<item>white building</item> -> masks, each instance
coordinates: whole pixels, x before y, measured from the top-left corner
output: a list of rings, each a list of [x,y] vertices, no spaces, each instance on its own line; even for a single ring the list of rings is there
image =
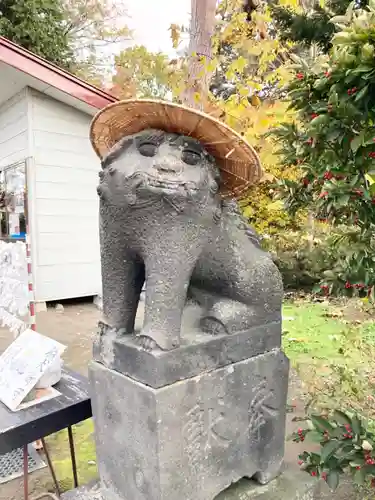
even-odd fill
[[[98,226],[98,198],[96,192],[100,164],[89,143],[89,125],[96,111],[117,99],[90,85],[5,39],[0,37],[0,238],[10,240],[25,237],[26,220],[31,242],[35,300],[39,302],[96,295],[101,292],[101,283]]]

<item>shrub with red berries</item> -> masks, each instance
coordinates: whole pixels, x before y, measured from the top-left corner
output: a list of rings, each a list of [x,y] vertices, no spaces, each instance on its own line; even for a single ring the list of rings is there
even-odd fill
[[[300,442],[309,439],[320,444],[320,451],[312,453],[306,451],[299,456],[298,464],[311,476],[318,477],[327,482],[331,489],[335,490],[338,486],[342,475],[351,473],[354,481],[359,485],[367,484],[371,486],[375,486],[375,435],[369,431],[359,417],[339,411],[335,411],[331,416],[312,416],[308,429],[300,429],[292,435],[293,441]]]
[[[375,268],[373,260],[375,249],[375,118],[375,9],[373,3],[366,10],[354,9],[347,16],[348,22],[344,29],[341,18],[339,30],[333,38],[333,48],[328,59],[321,63],[320,70],[316,65],[311,68],[303,61],[299,62],[295,79],[286,87],[291,107],[296,113],[296,123],[284,124],[272,132],[281,146],[280,155],[285,165],[296,165],[301,173],[301,181],[279,181],[279,197],[284,200],[287,210],[293,214],[302,209],[308,209],[319,221],[323,218],[333,225],[349,228],[352,252],[332,271],[331,276],[323,276],[321,285],[329,285],[331,292],[365,295],[375,284]],[[345,286],[346,282],[364,284],[363,288]],[[338,239],[336,244],[341,245],[343,240]],[[326,288],[319,288],[325,294]]]

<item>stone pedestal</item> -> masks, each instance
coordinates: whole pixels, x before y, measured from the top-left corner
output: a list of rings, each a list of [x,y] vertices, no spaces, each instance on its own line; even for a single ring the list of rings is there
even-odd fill
[[[233,337],[220,338],[222,356],[210,362],[202,346],[196,348],[211,369],[201,371],[199,375],[191,376],[192,366],[187,367],[188,378],[183,373],[184,359],[174,352],[175,370],[155,370],[157,375],[153,380],[145,366],[130,364],[131,376],[120,373],[94,361],[89,369],[93,391],[93,409],[95,420],[98,463],[103,500],[211,500],[231,484],[245,477],[254,478],[261,483],[267,483],[279,474],[284,452],[286,405],[288,382],[288,360],[277,347],[255,356],[240,360],[247,344],[233,341]],[[138,350],[138,357],[149,357],[148,367],[161,365],[160,357],[170,357],[173,353],[155,354]],[[119,353],[114,357],[108,354],[108,346],[97,346],[96,355],[102,362],[124,358]],[[126,344],[124,353],[137,348]],[[179,381],[174,382],[171,373],[177,373]],[[233,361],[229,353],[237,353]],[[226,342],[233,346],[225,350]]]
[[[227,489],[213,500],[313,500],[328,499],[332,500],[333,496],[331,491],[327,496],[321,492],[322,486],[322,482],[310,477],[306,472],[288,470],[270,483],[264,486],[261,486],[253,481],[243,480]],[[89,485],[63,495],[63,500],[104,500],[99,483],[94,485]]]

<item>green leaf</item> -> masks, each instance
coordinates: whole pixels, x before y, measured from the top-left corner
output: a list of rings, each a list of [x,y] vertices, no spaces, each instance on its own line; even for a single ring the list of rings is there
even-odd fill
[[[353,34],[346,32],[342,31],[333,36],[332,43],[335,44],[345,44],[351,41],[352,35]]]
[[[311,420],[315,428],[320,431],[332,431],[334,428],[326,419],[320,416],[316,415],[311,415]]]
[[[362,145],[363,144],[364,132],[362,131],[361,133],[352,140],[350,145],[351,149],[355,154]]]
[[[342,130],[338,129],[340,128],[336,128],[331,130],[327,133],[327,141],[334,141],[339,138],[342,134]],[[342,141],[342,138],[341,139]]]
[[[343,412],[339,410],[335,410],[334,413],[333,417],[339,424],[344,425],[348,424],[348,425],[352,426],[352,421],[350,417],[346,414]]]
[[[316,127],[320,126],[325,123],[329,120],[329,118],[328,116],[324,114],[325,115],[320,115],[312,120],[310,123],[310,127]]]
[[[355,101],[358,101],[364,97],[368,91],[368,85],[367,85],[356,94]]]
[[[353,432],[357,435],[361,435],[363,431],[363,429],[361,421],[357,416],[354,416],[352,420],[352,428]]]
[[[348,194],[346,194],[341,196],[337,199],[336,204],[338,207],[342,207],[347,205],[350,199],[350,195]]]
[[[366,465],[360,470],[363,470],[366,476],[367,475],[375,475],[375,465]]]
[[[359,485],[363,485],[365,481],[365,472],[364,468],[362,468],[360,469],[355,471],[353,478],[354,482]]]
[[[326,482],[333,492],[334,491],[336,490],[339,484],[340,478],[339,472],[335,470],[331,470],[327,475],[327,477]]]
[[[306,436],[310,441],[314,442],[319,443],[323,441],[323,434],[317,431],[309,431]]]
[[[341,441],[331,440],[333,441],[328,441],[322,448],[321,454],[321,458],[322,462],[325,462],[332,455],[341,447],[343,443]]]
[[[316,80],[314,84],[314,88],[318,90],[323,90],[327,85],[327,79],[325,78],[320,79]]]
[[[375,130],[371,130],[366,133],[364,143],[365,146],[372,144],[375,142]]]
[[[321,461],[321,457],[320,454],[316,453],[310,453],[310,457],[311,463],[312,465],[316,466],[320,465]]]
[[[357,175],[354,175],[350,181],[350,186],[353,187],[358,183],[359,178],[359,174],[355,174]]]
[[[352,467],[356,467],[361,466],[365,464],[365,459],[363,458],[358,458],[350,462],[349,465]]]

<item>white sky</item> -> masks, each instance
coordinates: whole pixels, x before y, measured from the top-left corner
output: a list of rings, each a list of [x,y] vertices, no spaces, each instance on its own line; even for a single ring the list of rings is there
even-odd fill
[[[175,54],[170,37],[169,27],[173,23],[188,26],[191,0],[126,0],[126,2],[129,18],[126,23],[133,32],[134,43],[140,45],[145,45],[151,51],[161,51],[171,56]]]

